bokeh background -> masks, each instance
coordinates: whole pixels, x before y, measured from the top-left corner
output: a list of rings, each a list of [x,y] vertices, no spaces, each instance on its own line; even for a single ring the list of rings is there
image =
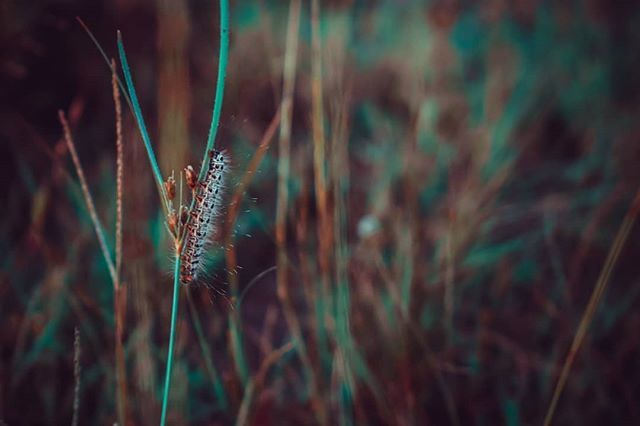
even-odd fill
[[[233,249],[218,231],[204,284],[182,288],[169,419],[171,424],[348,424],[521,425],[542,423],[569,347],[618,229],[640,184],[640,8],[630,1],[499,1],[336,0],[319,2],[318,49],[314,51],[310,1],[301,1],[290,151],[283,160],[277,130],[240,203],[237,223],[219,228],[233,230]],[[115,118],[109,69],[74,17],[81,16],[110,56],[116,56],[116,29],[122,31],[138,92],[163,174],[200,162],[211,117],[219,47],[218,3],[200,0],[22,1],[0,1],[0,274],[0,424],[68,424],[75,413],[79,424],[112,424],[119,420],[117,402],[124,392],[124,423],[158,424],[171,303],[171,252],[149,164],[130,110],[124,104],[124,324],[125,388],[116,387],[114,292],[58,122],[58,108],[66,111],[93,197],[113,251],[115,222]],[[561,397],[553,424],[640,424],[640,334],[639,229],[630,230]],[[290,2],[231,0],[230,62],[217,147],[227,149],[233,161],[227,199],[238,187],[283,99],[283,66]],[[279,161],[290,160],[283,264],[277,272],[276,215]],[[74,373],[74,341],[79,350],[80,374]],[[229,270],[229,252],[235,253],[238,267]]]

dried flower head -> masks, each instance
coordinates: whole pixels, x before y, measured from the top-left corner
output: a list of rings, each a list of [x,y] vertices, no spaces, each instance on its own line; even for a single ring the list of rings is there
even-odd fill
[[[184,170],[186,182],[188,187],[193,190],[196,188],[198,178],[196,173],[191,165],[188,165]]]
[[[176,212],[172,209],[168,215],[167,220],[167,224],[172,234],[176,235],[176,230],[178,223],[178,218]]]
[[[185,225],[187,222],[189,215],[189,211],[187,207],[185,206],[181,206],[180,213],[180,220],[182,225]]]
[[[170,201],[174,199],[175,198],[176,190],[176,183],[174,178],[171,174],[164,183],[165,190],[167,197]]]

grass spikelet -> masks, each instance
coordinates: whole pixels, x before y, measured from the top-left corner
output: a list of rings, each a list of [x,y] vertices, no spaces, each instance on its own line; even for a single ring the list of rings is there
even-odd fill
[[[78,420],[80,397],[80,375],[81,371],[80,358],[80,338],[79,329],[76,327],[74,330],[74,390],[73,409],[72,426],[78,426]]]
[[[116,272],[114,264],[109,250],[107,244],[103,229],[96,210],[94,201],[89,190],[85,175],[78,156],[73,138],[64,112],[60,109],[59,114],[59,120],[63,128],[64,138],[66,143],[78,175],[84,199],[98,239],[99,244],[101,249],[113,283],[117,282]]]

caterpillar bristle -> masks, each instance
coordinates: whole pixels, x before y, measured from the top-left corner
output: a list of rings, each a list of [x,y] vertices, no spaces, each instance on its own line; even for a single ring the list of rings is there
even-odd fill
[[[185,238],[185,247],[182,255],[181,282],[185,285],[197,280],[199,271],[202,267],[201,260],[206,242],[210,239],[215,227],[216,220],[220,213],[221,195],[224,188],[224,183],[228,160],[227,156],[224,152],[216,151],[209,151],[210,158],[206,175],[202,181],[193,185],[195,205],[190,213],[191,221],[186,227],[187,231]]]

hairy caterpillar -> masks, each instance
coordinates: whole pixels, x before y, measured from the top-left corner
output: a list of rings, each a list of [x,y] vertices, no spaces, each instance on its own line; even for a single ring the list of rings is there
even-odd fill
[[[194,189],[195,204],[190,214],[191,220],[187,227],[187,232],[185,238],[185,246],[182,254],[181,281],[184,285],[190,283],[196,279],[202,263],[205,245],[209,240],[215,228],[215,222],[219,214],[228,163],[227,155],[223,152],[211,151],[208,170],[203,181],[199,182]]]

